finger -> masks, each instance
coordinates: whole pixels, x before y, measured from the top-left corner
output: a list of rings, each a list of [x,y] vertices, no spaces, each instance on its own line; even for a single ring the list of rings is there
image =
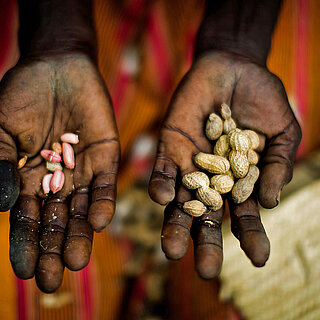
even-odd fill
[[[156,158],[156,160],[150,180],[149,187],[149,194],[152,200],[156,202],[161,205],[166,205],[174,199],[175,195],[175,186],[177,171],[177,167],[175,163],[170,159],[166,157],[159,153]]]
[[[234,235],[239,239],[241,247],[248,257],[256,267],[260,267],[264,266],[269,257],[270,251],[270,244],[260,218],[259,210],[256,198],[252,195],[243,203],[236,205],[230,201],[231,228]]]
[[[203,279],[212,279],[220,273],[223,259],[221,224],[223,219],[224,209],[223,207],[217,211],[212,211],[199,217],[194,219],[192,226],[191,233],[193,239],[195,256],[195,266],[198,273]]]
[[[71,200],[69,220],[68,224],[66,241],[64,247],[63,259],[66,265],[69,269],[74,271],[82,269],[88,264],[90,257],[92,246],[93,236],[93,232],[92,228],[88,222],[88,207],[89,195],[88,197],[89,187],[81,187],[76,190]]]
[[[158,151],[154,168],[149,185],[149,193],[151,198],[156,202],[164,206],[174,199],[176,178],[178,169],[181,176],[182,176],[189,172],[198,170],[193,163],[193,155],[201,151],[204,152],[208,152],[211,150],[211,146],[208,140],[203,137],[199,138],[197,141],[186,132],[186,128],[183,130],[174,126],[166,124],[162,129],[162,133],[160,139]],[[176,146],[179,146],[178,150]]]
[[[295,157],[301,138],[301,130],[297,122],[294,118],[292,121],[283,132],[270,140],[268,144],[268,148],[266,154],[263,158],[262,168],[259,180],[259,192],[258,197],[261,205],[266,208],[274,208],[279,202],[280,192],[285,184],[286,184],[291,180],[293,172],[293,166]]]
[[[10,260],[14,271],[17,277],[24,279],[32,278],[35,270],[39,252],[38,243],[38,238],[41,202],[37,197],[23,195],[25,196],[20,196],[17,202],[12,209],[10,213]]]
[[[76,168],[74,176],[75,185],[76,189],[85,186],[91,185],[91,205],[88,214],[88,220],[94,231],[101,232],[111,221],[115,211],[116,189],[116,185],[120,154],[119,143],[116,137],[95,142],[85,146],[85,150],[78,152]]]
[[[180,187],[177,194],[177,199],[166,207],[164,215],[164,219],[161,238],[162,249],[168,259],[177,260],[183,257],[187,250],[191,224],[192,220],[192,217],[181,210],[181,204],[191,199],[191,194],[187,190],[182,187]]]
[[[41,222],[42,222],[39,241],[40,247],[40,252],[38,264],[36,270],[36,281],[39,288],[41,291],[48,293],[55,291],[60,286],[62,282],[64,266],[61,257],[65,235],[65,230],[68,219],[68,207],[66,198],[56,195],[47,200],[42,211]]]
[[[17,163],[17,152],[16,148],[15,143],[11,136],[0,127],[0,211],[7,211],[13,206],[17,199],[19,194],[20,188],[20,178],[16,167]]]
[[[89,210],[89,215],[88,220],[93,229],[97,232],[101,232],[111,221],[114,214],[115,209],[116,193],[116,181],[117,177],[116,172],[110,171],[102,171],[97,174],[93,183],[92,190],[92,203]]]

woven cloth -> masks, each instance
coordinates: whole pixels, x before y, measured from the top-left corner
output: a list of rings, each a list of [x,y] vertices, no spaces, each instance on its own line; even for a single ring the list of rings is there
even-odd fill
[[[224,251],[225,259],[221,276],[222,283],[221,294],[222,299],[232,299],[247,320],[320,320],[320,239],[319,235],[320,225],[320,152],[310,159],[296,168],[296,174],[289,191],[285,191],[286,195],[279,207],[271,211],[261,210],[264,225],[271,243],[271,254],[269,260],[264,268],[254,268],[239,248],[238,243],[227,228],[224,229]]]

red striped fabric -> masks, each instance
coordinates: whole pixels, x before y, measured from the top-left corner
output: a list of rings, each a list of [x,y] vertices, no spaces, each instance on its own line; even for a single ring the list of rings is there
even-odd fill
[[[137,136],[158,126],[164,114],[167,103],[174,88],[192,60],[192,48],[204,1],[162,1],[138,0],[116,1],[95,0],[95,13],[99,42],[99,63],[102,75],[110,89],[119,126],[124,158],[128,160],[131,146]],[[304,138],[300,152],[301,156],[320,146],[319,124],[320,116],[318,105],[320,97],[319,76],[320,72],[319,43],[317,36],[320,32],[319,14],[320,14],[319,0],[286,0],[275,35],[269,66],[284,81],[288,94],[304,122]],[[116,319],[120,309],[123,292],[123,262],[121,246],[107,234],[101,234],[96,237],[92,260],[87,268],[78,273],[66,271],[63,284],[56,294],[57,301],[61,294],[69,294],[72,300],[59,308],[50,308],[43,301],[45,296],[37,290],[34,280],[25,281],[17,279],[11,282],[17,293],[17,298],[11,301],[12,310],[18,309],[17,319]],[[193,269],[191,251],[185,259],[171,267],[169,289],[180,309],[173,312],[175,319],[183,319],[210,320],[219,317],[226,319],[226,312],[217,303],[217,285],[213,283],[205,284],[198,279]],[[17,50],[15,44],[17,22],[15,0],[0,0],[0,73],[12,66]],[[125,49],[135,44],[142,53],[143,60],[140,67],[138,77],[133,77],[120,68]],[[120,192],[130,186],[139,176],[141,170],[136,170],[136,163],[125,162],[119,180]],[[144,280],[138,279],[136,300],[143,304],[145,297]],[[6,274],[12,274],[10,263],[7,261],[1,265]],[[8,247],[7,237],[0,238],[2,247]],[[6,291],[2,289],[0,303],[5,301]],[[142,21],[145,26],[140,30]],[[138,42],[137,34],[142,38]],[[186,300],[194,303],[185,304]]]
[[[310,30],[309,23],[309,1],[303,0],[298,0],[298,15],[297,26],[296,59],[296,86],[295,90],[299,113],[303,124],[306,118],[307,119],[308,92],[308,84],[309,80],[308,69],[308,55],[309,47],[308,48],[309,39],[308,38]],[[305,146],[305,142],[309,137],[304,137],[300,146],[298,156],[303,154]]]

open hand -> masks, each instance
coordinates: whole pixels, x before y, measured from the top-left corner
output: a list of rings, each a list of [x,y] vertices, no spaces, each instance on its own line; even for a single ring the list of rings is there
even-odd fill
[[[181,177],[187,173],[199,170],[193,165],[192,156],[199,152],[212,153],[212,145],[205,136],[204,127],[210,113],[215,112],[219,114],[221,102],[229,104],[238,127],[242,129],[251,129],[260,134],[260,145],[258,150],[262,155],[259,163],[260,175],[255,193],[242,204],[236,205],[229,201],[232,231],[239,240],[242,248],[255,266],[263,266],[268,258],[270,249],[269,241],[260,219],[257,198],[263,207],[272,208],[278,205],[280,192],[283,186],[291,180],[295,155],[301,139],[301,131],[288,102],[285,90],[280,80],[266,69],[248,61],[228,54],[213,52],[197,60],[183,79],[176,91],[169,107],[167,115],[161,130],[157,156],[149,187],[149,194],[154,201],[166,207],[162,233],[162,249],[169,259],[180,259],[187,250],[190,230],[194,244],[196,269],[202,278],[212,278],[220,272],[222,261],[222,244],[221,225],[225,208],[193,219],[182,211],[180,204],[192,199],[192,194],[181,185]]]
[[[52,292],[60,286],[65,265],[72,270],[79,270],[87,265],[90,256],[94,230],[99,232],[109,223],[114,213],[116,193],[116,180],[120,153],[118,137],[113,111],[107,90],[94,64],[85,55],[61,55],[28,61],[23,61],[6,74],[0,85],[0,172],[2,172],[0,180],[0,206],[2,211],[8,210],[15,202],[10,215],[10,257],[13,268],[17,276],[23,279],[31,278],[35,274],[38,287],[45,292]],[[74,170],[64,168],[65,182],[63,189],[59,193],[46,195],[42,191],[41,182],[44,175],[48,173],[45,167],[45,161],[40,155],[41,149],[50,149],[53,142],[60,140],[60,136],[67,131],[78,134],[80,142],[74,146],[76,164]],[[26,165],[17,173],[17,159],[26,155],[28,159]]]

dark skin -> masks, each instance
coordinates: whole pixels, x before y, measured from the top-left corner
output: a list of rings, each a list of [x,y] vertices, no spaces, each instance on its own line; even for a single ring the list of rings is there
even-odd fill
[[[84,54],[73,54],[22,61],[3,78],[0,89],[1,137],[0,159],[6,159],[16,166],[18,158],[28,155],[28,162],[20,171],[20,195],[10,214],[10,257],[13,269],[19,278],[28,279],[35,275],[38,287],[45,292],[52,292],[60,286],[65,266],[71,270],[80,270],[88,264],[93,240],[93,231],[101,231],[110,222],[114,212],[116,193],[116,180],[120,153],[118,135],[111,103],[107,91],[94,63]],[[53,195],[51,191],[48,196],[43,193],[41,185],[42,178],[47,172],[44,160],[40,155],[41,149],[50,149],[53,142],[57,141],[64,132],[73,132],[79,135],[80,144],[74,145],[76,165],[74,170],[64,169],[65,179],[64,189]]]
[[[186,173],[198,170],[192,162],[192,156],[199,152],[212,153],[212,145],[204,133],[204,125],[211,111],[219,114],[219,107],[223,101],[231,106],[233,116],[239,128],[256,130],[260,136],[260,145],[258,150],[261,154],[259,183],[254,195],[240,205],[235,205],[229,200],[232,231],[239,240],[241,247],[255,266],[263,266],[269,257],[270,248],[269,241],[261,222],[256,198],[264,208],[272,208],[278,205],[281,188],[291,180],[294,159],[301,137],[301,131],[288,102],[285,90],[280,80],[266,69],[241,57],[218,51],[209,53],[197,59],[177,89],[171,102],[165,121],[161,130],[157,157],[149,187],[149,193],[152,199],[162,205],[167,205],[162,232],[162,247],[168,259],[178,260],[186,253],[190,231],[194,244],[196,269],[202,278],[209,279],[219,274],[222,263],[222,246],[221,225],[225,208],[215,212],[211,212],[199,218],[193,218],[181,211],[181,204],[193,198],[192,194],[181,185],[181,177]]]
[[[193,239],[196,269],[202,278],[210,279],[219,274],[223,261],[221,226],[225,208],[193,219],[181,210],[182,203],[195,197],[181,185],[181,179],[184,174],[198,170],[194,165],[192,159],[193,155],[201,151],[211,153],[213,145],[205,137],[204,126],[210,113],[215,112],[219,114],[221,102],[226,102],[232,108],[232,116],[240,129],[253,129],[260,135],[260,145],[257,151],[262,155],[259,164],[260,176],[253,193],[243,204],[235,205],[227,195],[230,212],[232,233],[239,239],[241,247],[255,266],[260,267],[266,263],[270,252],[270,244],[260,219],[258,201],[264,208],[274,208],[279,202],[280,192],[283,186],[291,180],[295,155],[301,139],[301,130],[290,107],[285,90],[280,80],[266,68],[266,61],[271,43],[271,37],[281,4],[281,0],[260,1],[256,0],[213,0],[207,2],[203,20],[196,39],[195,56],[192,66],[176,90],[169,107],[160,135],[157,157],[149,186],[149,193],[152,199],[162,205],[166,205],[162,234],[162,247],[168,259],[179,260],[186,252],[190,234]]]
[[[16,275],[26,280],[35,274],[38,286],[43,292],[52,292],[61,285],[64,265],[73,270],[79,270],[88,264],[94,231],[101,231],[110,221],[114,212],[115,188],[119,157],[118,135],[108,94],[95,65],[95,42],[90,0],[25,0],[20,2],[20,40],[21,58],[18,65],[6,75],[0,85],[0,210],[11,209],[10,258]],[[256,193],[261,204],[267,208],[275,207],[280,189],[291,179],[294,156],[301,138],[301,132],[288,103],[284,88],[279,80],[265,68],[265,63],[280,0],[265,1],[213,0],[208,2],[206,13],[197,40],[195,61],[174,95],[160,135],[159,149],[149,188],[150,195],[158,203],[166,206],[161,243],[168,259],[180,259],[186,251],[190,231],[194,242],[196,267],[201,277],[210,279],[219,273],[222,262],[222,241],[220,229],[224,210],[215,211],[194,220],[180,210],[182,203],[191,199],[192,194],[181,186],[181,176],[196,169],[192,162],[192,155],[200,151],[211,152],[212,146],[204,135],[203,125],[212,111],[219,112],[219,105],[224,101],[231,105],[233,116],[240,128],[248,128],[258,131],[262,140],[259,149],[262,153],[261,172]],[[254,195],[243,204],[235,206],[230,202],[232,229],[247,255],[256,266],[263,266],[269,256],[269,242],[261,223],[256,199]],[[41,180],[46,171],[44,162],[39,153],[41,149],[47,149],[65,132],[79,133],[80,143],[75,146],[76,166],[74,172],[64,168],[66,179],[64,188],[55,195],[44,196],[41,189]],[[27,165],[17,173],[17,159],[25,155],[29,157]]]

